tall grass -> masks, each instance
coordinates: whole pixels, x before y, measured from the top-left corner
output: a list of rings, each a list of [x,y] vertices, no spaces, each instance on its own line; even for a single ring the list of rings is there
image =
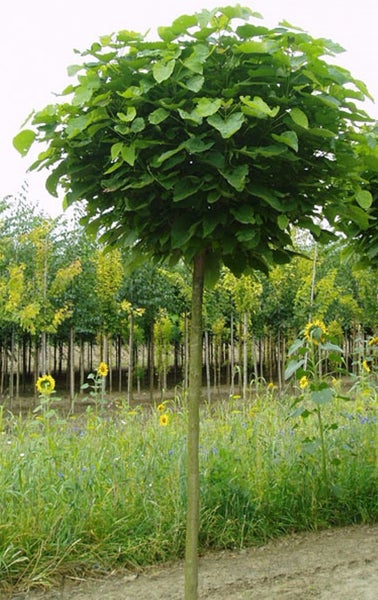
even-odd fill
[[[168,423],[162,427],[158,410],[121,408],[110,416],[101,416],[91,413],[75,418],[2,416],[0,423],[0,587],[46,585],[62,574],[138,566],[183,556],[186,497],[186,410],[177,405],[167,409]],[[328,485],[324,486],[316,420],[292,416],[291,400],[263,393],[252,403],[246,404],[239,400],[203,407],[201,424],[201,521],[200,548],[241,548],[287,532],[378,520],[377,428],[377,401],[374,393],[347,403],[337,400],[325,409],[323,415],[328,466]]]

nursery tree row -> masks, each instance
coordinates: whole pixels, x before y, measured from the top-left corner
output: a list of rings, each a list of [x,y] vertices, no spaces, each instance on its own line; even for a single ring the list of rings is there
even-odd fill
[[[120,249],[106,250],[95,240],[88,237],[79,224],[80,209],[75,214],[52,219],[44,216],[36,206],[32,207],[25,191],[16,198],[5,198],[1,206],[0,237],[1,274],[0,278],[1,396],[13,398],[34,391],[35,378],[40,374],[52,373],[63,390],[73,398],[79,391],[89,372],[95,370],[101,359],[109,364],[108,391],[126,392],[131,401],[135,391],[142,388],[160,392],[178,385],[186,387],[188,380],[188,344],[190,325],[190,273],[182,263],[172,268],[145,263],[129,274],[123,266],[126,261]],[[203,346],[204,367],[203,380],[209,398],[220,393],[221,386],[227,385],[228,391],[245,395],[251,385],[270,380],[282,388],[286,347],[308,320],[318,318],[325,322],[339,344],[343,345],[346,362],[351,369],[367,335],[375,335],[378,322],[377,271],[373,267],[355,268],[344,240],[321,248],[298,230],[295,242],[300,255],[289,264],[274,267],[268,277],[260,273],[236,277],[225,267],[216,286],[205,293],[205,316]]]

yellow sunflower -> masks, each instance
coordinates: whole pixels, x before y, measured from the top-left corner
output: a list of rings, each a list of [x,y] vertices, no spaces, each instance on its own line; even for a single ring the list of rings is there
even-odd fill
[[[164,412],[165,408],[164,404],[162,403],[158,405],[157,408],[158,412],[160,413]]]
[[[306,389],[304,388],[308,387],[309,383],[307,376],[303,375],[299,381],[299,387],[302,389]]]
[[[378,336],[375,336],[368,341],[368,346],[378,346]]]
[[[108,365],[104,362],[100,362],[99,366],[97,370],[97,374],[102,377],[106,377],[108,374]]]
[[[324,341],[325,337],[327,333],[327,329],[323,321],[316,319],[310,322],[305,326],[304,333],[304,338],[308,341],[317,344],[321,341]]]
[[[55,387],[55,382],[54,378],[50,375],[45,374],[37,379],[36,386],[37,389],[40,394],[50,394],[54,391]]]
[[[159,419],[160,425],[164,427],[168,425],[169,421],[169,417],[168,414],[164,413],[166,414],[162,414]]]
[[[363,360],[362,365],[363,369],[368,373],[371,371],[370,367],[367,361],[365,360]]]

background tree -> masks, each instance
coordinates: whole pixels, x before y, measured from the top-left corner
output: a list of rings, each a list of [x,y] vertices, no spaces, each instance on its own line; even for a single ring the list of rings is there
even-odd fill
[[[31,168],[51,168],[46,187],[55,195],[58,183],[65,189],[67,206],[84,199],[86,203],[85,223],[89,229],[103,231],[102,242],[127,246],[136,260],[145,260],[145,256],[176,261],[183,257],[193,268],[188,418],[188,506],[185,591],[186,600],[197,598],[198,572],[199,484],[198,453],[202,355],[202,298],[205,279],[215,281],[222,262],[237,275],[255,268],[267,271],[269,264],[288,260],[293,253],[290,230],[293,225],[309,230],[317,240],[330,239],[330,232],[317,223],[327,222],[346,231],[352,222],[358,229],[369,226],[364,210],[371,205],[371,194],[363,186],[363,162],[356,148],[365,143],[366,134],[358,128],[368,119],[354,100],[364,100],[367,90],[361,82],[352,78],[349,72],[333,64],[330,59],[341,47],[286,25],[271,29],[248,22],[258,15],[238,5],[178,17],[171,26],[158,28],[159,40],[152,42],[135,33],[126,31],[103,37],[81,55],[85,62],[69,70],[78,80],[65,90],[66,99],[33,115],[32,128],[23,130],[15,139],[15,145],[24,154],[34,141],[44,143],[44,150]]]

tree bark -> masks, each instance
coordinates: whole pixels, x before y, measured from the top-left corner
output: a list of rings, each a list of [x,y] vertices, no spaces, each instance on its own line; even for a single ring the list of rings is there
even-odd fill
[[[69,393],[70,397],[71,409],[73,411],[75,395],[75,332],[73,327],[70,328],[69,349]]]
[[[246,400],[247,396],[248,382],[248,313],[244,311],[243,318],[243,400]]]
[[[195,256],[193,270],[192,293],[192,305],[190,345],[188,412],[187,459],[187,505],[186,528],[185,571],[185,600],[198,600],[198,546],[200,501],[199,484],[199,410],[202,382],[202,317],[203,295],[205,264],[205,257],[204,252]]]
[[[131,309],[129,317],[129,346],[128,350],[129,358],[128,371],[127,392],[128,404],[130,405],[133,400],[133,376],[134,368],[133,364],[134,354],[134,322],[133,313]]]

